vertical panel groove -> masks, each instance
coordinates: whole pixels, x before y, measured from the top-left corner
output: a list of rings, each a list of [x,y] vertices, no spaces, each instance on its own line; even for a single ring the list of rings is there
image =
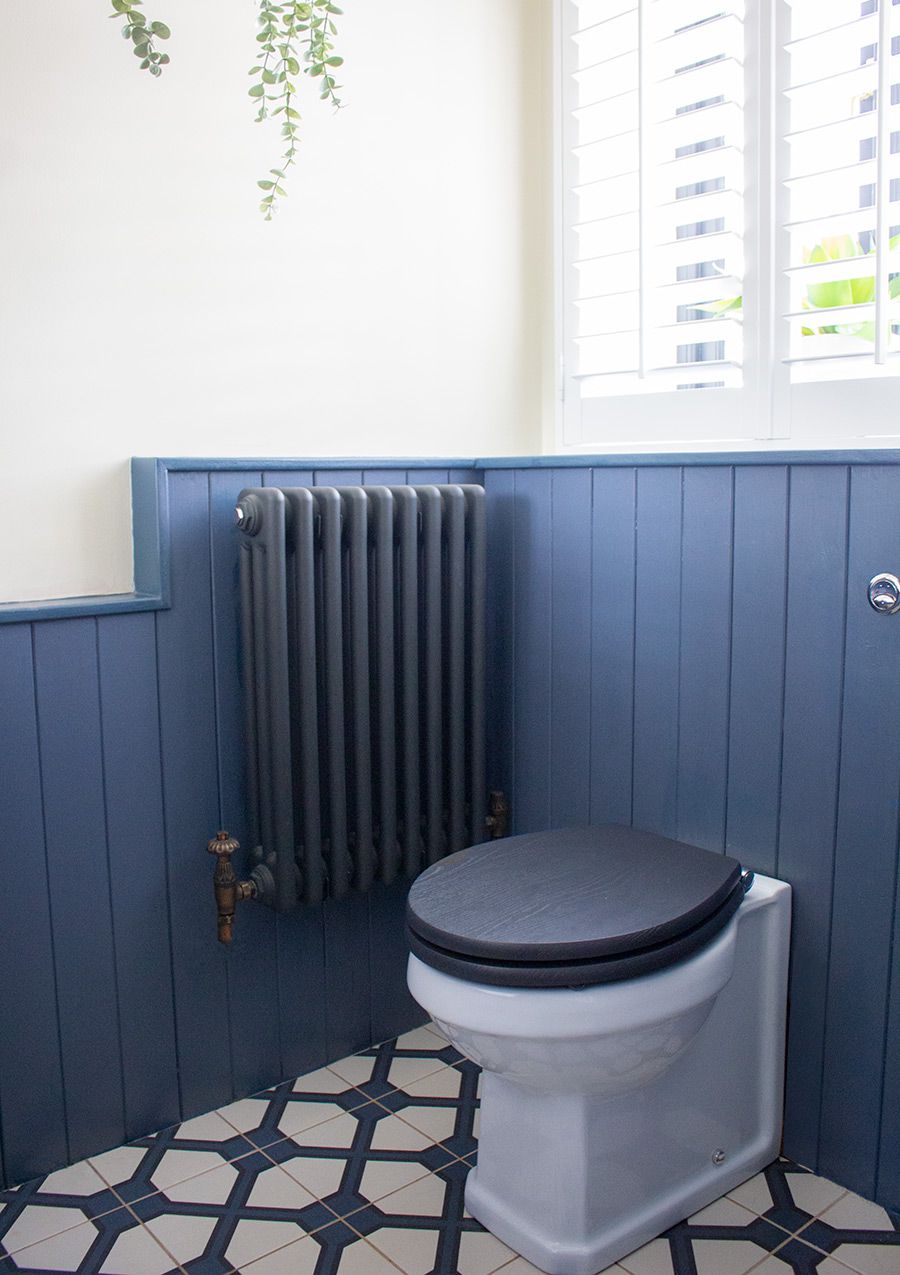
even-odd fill
[[[783,624],[782,633],[779,750],[777,785],[774,855],[774,870],[776,877],[780,870],[780,858],[782,823],[784,771],[785,709],[787,690],[788,610],[788,600],[791,565],[790,525],[793,487],[793,469],[789,466],[786,471],[786,485],[784,531],[784,542]]]
[[[727,673],[725,687],[725,750],[724,773],[724,796],[721,849],[725,853],[727,846],[728,810],[729,806],[729,789],[731,770],[731,716],[734,664],[734,624],[735,542],[736,469],[731,465],[730,472],[729,592],[728,647]]]
[[[166,780],[162,732],[162,715],[159,652],[158,613],[153,615],[154,633],[154,650],[157,697],[158,741],[159,750],[160,784],[162,799],[161,817],[163,840],[166,888],[167,937],[170,964],[173,974],[170,984],[173,1029],[176,1057],[178,1064],[176,1071],[177,1099],[180,1116],[184,1118],[184,1106],[182,1090],[182,1071],[179,1041],[179,1029],[174,975],[175,961],[173,934],[171,871],[169,853],[169,836],[167,824]]]
[[[41,819],[49,928],[49,941],[52,960],[52,979],[53,983],[57,1034],[57,1049],[60,1075],[62,1079],[61,1092],[61,1101],[65,1127],[64,1131],[67,1158],[71,1159],[68,1103],[65,1081],[65,1073],[58,973],[58,957],[56,932],[50,876],[43,755],[41,744],[41,718],[37,684],[36,627],[33,622],[29,627],[30,633],[32,676],[32,691],[37,747],[37,760],[41,807]]]
[[[629,824],[633,825],[635,820],[634,805],[635,746],[636,733],[635,726],[637,674],[637,619],[638,591],[636,587],[638,552],[639,497],[638,470],[636,466],[633,471],[633,497],[634,513],[632,543],[632,562],[634,566],[635,584],[632,594],[631,665],[631,735],[630,758],[630,784],[629,801],[630,807]]]
[[[842,778],[848,611],[849,613],[852,486],[852,468],[846,468],[844,535],[844,592],[839,685],[837,699],[838,704],[836,746],[836,780],[832,811],[832,828],[830,897],[825,968],[825,984],[826,992],[822,1022],[823,1043],[819,1084],[819,1111],[816,1132],[817,1159],[814,1167],[818,1167],[821,1157],[822,1131],[826,1113],[825,1094],[830,995],[836,883],[836,863]]]
[[[113,894],[113,872],[110,851],[109,800],[107,787],[106,756],[103,723],[103,690],[101,672],[99,620],[95,618],[93,622],[94,636],[94,651],[97,685],[99,732],[98,738],[106,867],[107,905],[109,909],[112,950],[112,981],[116,1012],[116,1036],[118,1048],[119,1072],[124,1080],[119,1089],[121,1103],[121,1119],[123,1131],[128,1128],[125,1088],[124,1082],[126,1074],[122,1033],[119,963]]]

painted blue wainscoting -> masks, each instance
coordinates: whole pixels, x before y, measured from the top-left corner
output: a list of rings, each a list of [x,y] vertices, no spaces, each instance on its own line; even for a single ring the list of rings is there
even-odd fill
[[[693,457],[690,464],[608,458],[591,466],[490,468],[486,472],[493,570],[491,783],[510,792],[515,832],[586,820],[624,822],[735,855],[752,868],[787,878],[795,892],[785,1140],[786,1155],[894,1208],[900,1207],[900,910],[898,906],[898,796],[900,792],[900,617],[879,616],[868,605],[865,586],[876,570],[900,571],[900,472],[895,457],[855,456],[850,463],[760,463],[760,457]]]
[[[489,524],[489,762],[491,783],[510,793],[517,832],[588,820],[625,822],[733,853],[751,867],[783,876],[795,889],[785,1144],[787,1155],[891,1207],[900,1208],[900,920],[897,867],[900,784],[900,617],[877,616],[866,603],[866,583],[877,570],[900,570],[900,454],[847,454],[575,458],[445,463],[326,462],[317,471],[298,462],[142,462],[136,512],[140,588],[133,599],[96,600],[0,614],[0,1181],[14,1183],[309,1069],[420,1021],[404,983],[403,884],[280,917],[262,906],[241,909],[231,953],[215,944],[207,840],[220,825],[244,839],[245,821],[233,504],[243,485],[404,481],[485,481]]]
[[[170,608],[107,614],[95,599],[94,614],[67,618],[72,609],[50,610],[57,618],[0,624],[0,1070],[0,1185],[16,1183],[275,1083],[395,1034],[423,1019],[405,986],[404,883],[282,916],[260,905],[241,908],[230,952],[217,945],[207,840],[223,825],[244,841],[246,825],[238,639],[237,554],[232,512],[239,491],[247,485],[407,481],[407,469],[241,470],[234,466],[164,471]],[[479,481],[471,470],[410,470],[409,481]]]

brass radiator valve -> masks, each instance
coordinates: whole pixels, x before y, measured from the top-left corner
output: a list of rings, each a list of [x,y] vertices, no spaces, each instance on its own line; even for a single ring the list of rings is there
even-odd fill
[[[490,795],[489,812],[485,820],[485,826],[492,840],[505,837],[508,832],[510,809],[509,803],[503,791],[491,790]]]
[[[240,848],[239,842],[223,829],[207,845],[208,852],[216,856],[214,876],[214,889],[217,911],[218,938],[221,943],[230,944],[232,940],[234,917],[237,902],[249,898],[256,898],[258,894],[257,884],[253,880],[239,881],[236,876],[231,861],[232,854]]]

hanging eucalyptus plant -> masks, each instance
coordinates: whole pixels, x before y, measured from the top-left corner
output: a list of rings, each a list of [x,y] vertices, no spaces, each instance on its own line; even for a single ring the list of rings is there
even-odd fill
[[[333,38],[338,32],[333,18],[343,11],[329,0],[290,0],[280,3],[273,0],[258,0],[259,6],[256,62],[248,72],[255,80],[248,93],[257,107],[256,122],[279,118],[283,150],[279,166],[270,170],[268,177],[256,183],[264,193],[259,208],[270,221],[278,198],[286,196],[285,181],[287,171],[295,162],[299,137],[300,114],[296,107],[297,81],[304,74],[319,82],[319,97],[337,109],[341,105],[334,73],[344,60],[334,52]],[[159,50],[158,43],[170,39],[170,28],[162,21],[147,19],[141,11],[143,0],[110,0],[114,11],[110,17],[124,19],[123,37],[130,42],[140,67],[158,78],[171,58]]]

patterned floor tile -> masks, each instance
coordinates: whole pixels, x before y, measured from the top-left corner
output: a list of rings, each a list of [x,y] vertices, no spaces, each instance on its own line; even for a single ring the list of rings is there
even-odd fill
[[[83,1161],[13,1189],[0,1191],[0,1257],[83,1225],[86,1221],[121,1208],[122,1202],[88,1161]]]
[[[452,1064],[462,1061],[462,1057],[437,1031],[422,1027],[375,1047],[329,1065],[331,1070],[372,1098],[378,1098],[414,1083]]]
[[[852,1275],[849,1269],[836,1261],[796,1241],[792,1240],[776,1253],[768,1258],[760,1265],[754,1268],[750,1275],[830,1275]]]
[[[215,1112],[187,1121],[90,1160],[91,1165],[123,1202],[130,1203],[227,1164],[256,1151],[255,1146]]]
[[[799,1238],[808,1245],[812,1245],[860,1275],[900,1275],[900,1218],[891,1216],[886,1210],[851,1192],[846,1192],[800,1232]]]
[[[348,1216],[379,1198],[455,1161],[453,1151],[376,1103],[369,1104],[265,1148],[265,1155],[319,1199],[337,1216]]]
[[[346,1221],[407,1275],[486,1275],[508,1264],[516,1255],[464,1212],[464,1190],[468,1167],[459,1160],[349,1215]]]
[[[790,1233],[796,1233],[817,1215],[845,1194],[844,1189],[829,1181],[790,1161],[782,1159],[728,1193],[730,1198],[750,1209]]]
[[[293,1082],[288,1081],[251,1098],[241,1100],[221,1109],[218,1114],[254,1145],[262,1148],[285,1137],[326,1122],[344,1113],[365,1105],[372,1098],[326,1068]]]
[[[386,1259],[345,1223],[337,1222],[313,1235],[297,1241],[261,1259],[238,1268],[249,1275],[336,1275],[339,1269],[341,1275],[398,1275],[398,1268]]]
[[[179,1264],[198,1275],[226,1272],[276,1251],[335,1221],[336,1215],[300,1183],[259,1150],[240,1159],[135,1202],[132,1207],[138,1218]]]
[[[174,1269],[176,1264],[170,1255],[139,1222],[127,1208],[120,1209],[18,1251],[0,1265],[0,1270],[11,1275],[44,1275],[48,1272],[71,1272],[80,1275],[162,1275]]]

